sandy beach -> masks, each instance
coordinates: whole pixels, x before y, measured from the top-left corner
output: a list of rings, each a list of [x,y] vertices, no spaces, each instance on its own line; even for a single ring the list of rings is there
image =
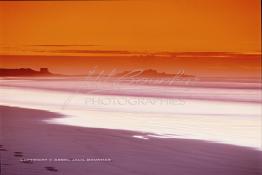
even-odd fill
[[[261,161],[262,153],[253,149],[216,143],[185,139],[166,139],[152,138],[148,140],[132,138],[131,135],[139,135],[139,133],[127,131],[103,129],[95,129],[51,124],[47,124],[41,120],[63,117],[61,115],[45,111],[1,106],[1,174],[6,175],[26,175],[47,174],[76,175],[88,174],[101,175],[107,174],[146,175],[158,174],[175,175],[202,175],[206,174],[211,175],[257,175],[261,173]],[[100,159],[100,161],[92,161],[92,159]],[[64,159],[62,162],[57,159]],[[37,159],[43,159],[41,162]],[[31,161],[28,160],[35,159]]]
[[[101,91],[94,94],[89,91],[91,86],[97,87],[93,81],[75,81],[73,85],[71,79],[62,80],[53,78],[45,80],[25,79],[1,80],[1,99],[0,103],[1,119],[0,147],[1,161],[1,175],[41,175],[50,174],[73,175],[108,175],[212,175],[258,175],[262,173],[261,164],[262,160],[261,141],[261,120],[260,116],[261,112],[259,97],[261,93],[259,89],[233,89],[228,92],[223,89],[198,88],[184,87],[184,89],[174,86],[169,88],[169,96],[175,95],[180,92],[190,95],[196,94],[201,98],[193,100],[183,97],[181,102],[175,98],[165,98],[162,87],[155,86],[155,92],[141,88],[138,92],[146,92],[153,97],[133,96],[139,90],[122,87],[118,90],[113,88],[111,92],[122,91],[118,96],[106,91],[109,82],[105,82],[99,87]],[[211,96],[215,92],[219,92],[220,99],[215,97],[208,101],[207,96]],[[81,87],[80,92],[74,92],[74,86]],[[155,93],[159,92],[160,98],[154,98]],[[53,89],[48,88],[55,82]],[[83,82],[89,86],[80,86]],[[223,97],[228,100],[219,100]],[[65,90],[58,88],[62,86]]]
[[[45,119],[44,121],[50,124],[56,124],[92,128],[98,128],[141,132],[142,134],[130,136],[135,138],[149,139],[153,137],[164,138],[178,138],[202,140],[204,141],[237,145],[261,150],[261,93],[260,89],[245,89],[246,86],[255,87],[260,83],[237,83],[239,89],[233,89],[201,88],[194,88],[186,86],[182,88],[174,86],[169,87],[157,86],[137,87],[131,84],[120,83],[114,88],[114,83],[110,82],[96,82],[89,80],[77,80],[56,78],[42,79],[17,78],[15,79],[6,79],[1,81],[1,98],[0,105],[47,111],[57,113],[66,117]],[[200,98],[194,99],[188,99],[186,96],[197,96]],[[186,94],[182,97],[176,97],[177,94]],[[215,93],[220,97],[216,99]],[[225,81],[219,84],[225,85]],[[112,93],[118,93],[118,95],[112,95]],[[147,93],[146,97],[141,94]],[[208,100],[209,96],[213,99]],[[96,91],[98,87],[100,91]],[[153,88],[150,92],[149,88]]]

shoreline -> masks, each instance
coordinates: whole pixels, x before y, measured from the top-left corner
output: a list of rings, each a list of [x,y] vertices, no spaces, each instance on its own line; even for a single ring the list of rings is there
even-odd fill
[[[166,99],[153,99],[135,98],[120,96],[85,95],[70,93],[35,90],[30,90],[22,88],[1,88],[1,105],[41,110],[59,113],[67,117],[47,120],[54,124],[62,124],[66,125],[93,128],[101,128],[125,130],[152,133],[163,136],[171,136],[177,139],[177,136],[189,139],[194,139],[210,141],[250,147],[257,149],[261,148],[260,136],[261,120],[260,104],[252,104],[200,101],[191,101],[184,100],[184,104],[175,103]]]

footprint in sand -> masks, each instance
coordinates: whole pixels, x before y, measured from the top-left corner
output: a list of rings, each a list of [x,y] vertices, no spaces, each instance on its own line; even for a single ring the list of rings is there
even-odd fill
[[[51,167],[47,166],[49,167],[45,167],[46,170],[55,172],[59,171],[54,167]]]
[[[3,145],[0,145],[0,151],[7,151],[4,147],[3,149]]]
[[[21,152],[14,152],[14,156],[17,157],[23,157],[23,153]]]

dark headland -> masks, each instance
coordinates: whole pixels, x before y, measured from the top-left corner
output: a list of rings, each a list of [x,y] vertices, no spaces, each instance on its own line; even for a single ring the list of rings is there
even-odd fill
[[[40,70],[38,71],[34,70],[30,68],[26,68],[12,69],[0,68],[0,76],[58,76],[58,74],[54,74],[50,72],[49,72],[48,68],[40,68]]]
[[[125,76],[130,77],[136,77],[155,78],[167,78],[178,77],[189,78],[196,77],[192,75],[184,74],[183,72],[174,74],[172,73],[158,72],[157,70],[153,69],[146,69],[144,70],[127,71],[124,71],[115,75],[116,76],[121,77]]]

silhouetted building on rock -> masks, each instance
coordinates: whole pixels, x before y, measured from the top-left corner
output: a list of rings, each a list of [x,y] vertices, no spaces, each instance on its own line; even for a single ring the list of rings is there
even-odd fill
[[[12,69],[0,68],[0,76],[54,76],[55,74],[50,73],[48,69],[49,68],[40,68],[40,71],[36,71],[32,69],[28,68]]]
[[[49,70],[47,69],[49,68],[40,68],[40,73],[43,74],[50,74]]]

